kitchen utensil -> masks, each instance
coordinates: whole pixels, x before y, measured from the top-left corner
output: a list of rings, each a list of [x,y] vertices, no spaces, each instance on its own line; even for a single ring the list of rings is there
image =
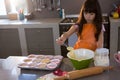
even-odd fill
[[[47,1],[46,0],[42,0],[41,4],[41,8],[46,8],[47,6]]]
[[[112,69],[113,67],[110,66],[106,67],[102,67],[98,66],[100,67],[93,67],[80,70],[76,70],[68,72],[68,74],[64,76],[60,76],[56,78],[52,79],[55,80],[63,80],[67,79],[72,80],[76,80],[76,79],[88,76],[90,76],[102,73],[103,71]]]
[[[62,45],[66,47],[68,51],[70,51],[75,50],[73,49],[75,48],[71,47],[65,43]]]
[[[77,49],[72,51],[72,54],[70,50],[70,52],[68,52],[67,56],[71,61],[73,65],[74,68],[78,70],[80,69],[87,68],[90,64],[93,59],[94,56],[94,52],[92,50],[81,48],[82,49]]]
[[[74,50],[74,48],[69,46],[68,45],[67,50],[70,51]]]
[[[49,5],[48,9],[52,11],[54,10],[54,1],[52,0],[47,1],[50,3],[48,3]]]
[[[67,48],[69,46],[65,43],[62,45],[65,46]]]
[[[61,4],[61,0],[58,0],[57,5],[58,8],[60,8]]]
[[[54,10],[54,0],[51,0],[51,10]]]
[[[42,11],[41,6],[41,0],[37,0],[33,1],[34,5],[33,3],[35,11]]]
[[[38,9],[38,0],[35,0],[34,4],[35,6],[35,11],[39,10]]]
[[[42,0],[38,0],[38,11],[42,11],[41,7],[42,5]]]

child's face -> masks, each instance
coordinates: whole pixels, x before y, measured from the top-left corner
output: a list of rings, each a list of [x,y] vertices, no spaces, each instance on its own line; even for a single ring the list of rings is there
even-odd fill
[[[88,23],[92,23],[94,21],[95,17],[95,13],[91,12],[92,13],[86,12],[84,12],[84,17],[87,22]]]

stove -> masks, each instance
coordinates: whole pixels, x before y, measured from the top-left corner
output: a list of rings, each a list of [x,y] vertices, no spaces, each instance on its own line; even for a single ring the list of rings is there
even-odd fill
[[[64,24],[62,25],[67,24],[73,24],[79,19],[76,17],[68,17],[64,19],[60,22],[61,25]]]
[[[72,24],[77,23],[75,22],[79,19],[78,18],[77,16],[66,16],[68,17],[64,17],[66,18],[62,20],[59,24],[61,25],[68,24]],[[107,15],[103,15],[102,18],[103,25],[104,24],[108,24],[109,22],[109,17]]]

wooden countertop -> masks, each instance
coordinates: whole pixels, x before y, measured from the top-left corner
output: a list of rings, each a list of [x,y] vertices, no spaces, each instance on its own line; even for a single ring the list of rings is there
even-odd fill
[[[15,56],[11,56],[6,59],[0,59],[0,74],[1,72],[0,76],[1,80],[35,80],[39,77],[52,72],[52,71],[35,70],[31,70],[23,69],[22,70],[16,66],[20,63],[21,63],[21,61],[26,57]],[[101,74],[92,76],[79,79],[76,80],[115,80],[113,79],[118,80],[120,79],[119,73],[120,75],[120,65],[118,65],[114,60],[112,61],[111,62],[111,63],[115,63],[111,65],[114,66],[114,69],[109,71],[106,71]],[[70,61],[68,60],[70,59],[64,58],[62,64],[60,66],[61,69],[67,71],[71,71],[73,69]]]

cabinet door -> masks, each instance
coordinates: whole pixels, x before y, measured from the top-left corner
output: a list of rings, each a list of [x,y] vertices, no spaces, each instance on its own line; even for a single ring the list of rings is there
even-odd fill
[[[21,50],[19,38],[18,29],[16,28],[12,29],[14,28],[7,29],[9,28],[5,29],[0,29],[0,58],[7,58],[9,56],[20,56],[21,54]]]
[[[54,46],[53,37],[53,33],[52,28],[25,28],[25,32],[27,45],[28,53],[31,54],[46,54],[44,55],[48,54],[52,54],[53,56],[54,52]]]
[[[110,42],[110,24],[104,24],[105,31],[104,34],[104,43],[103,47],[108,48],[109,50]]]
[[[120,35],[119,37],[120,33],[120,26],[118,29],[118,50],[116,51],[120,51]]]

